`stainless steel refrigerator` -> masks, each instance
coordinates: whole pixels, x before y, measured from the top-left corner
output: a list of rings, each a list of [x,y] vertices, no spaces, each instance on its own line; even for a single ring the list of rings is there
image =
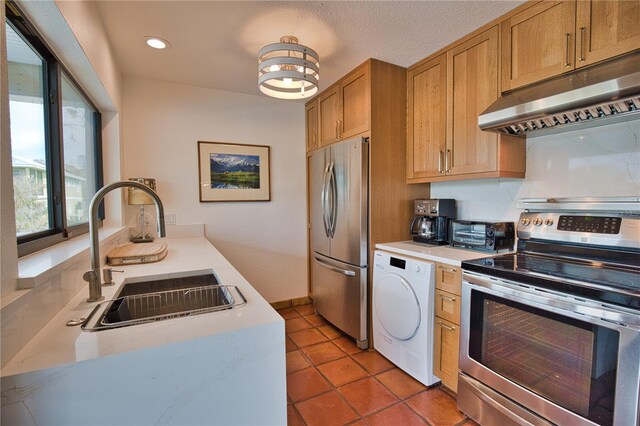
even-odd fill
[[[354,338],[360,348],[368,348],[367,306],[368,258],[368,204],[369,146],[368,139],[359,137],[331,145],[313,152],[309,163],[310,173],[312,269],[312,286],[313,300],[316,311],[335,326]]]

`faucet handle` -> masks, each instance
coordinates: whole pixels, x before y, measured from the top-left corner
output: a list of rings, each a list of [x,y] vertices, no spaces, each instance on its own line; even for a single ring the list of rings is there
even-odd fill
[[[115,284],[112,273],[115,272],[122,273],[125,271],[121,270],[115,270],[110,268],[106,268],[104,269],[103,270],[103,277],[104,283],[103,281],[102,286],[110,286]]]
[[[83,274],[83,278],[86,282],[90,282],[96,279],[97,277],[97,276],[96,272],[92,270],[88,270]]]

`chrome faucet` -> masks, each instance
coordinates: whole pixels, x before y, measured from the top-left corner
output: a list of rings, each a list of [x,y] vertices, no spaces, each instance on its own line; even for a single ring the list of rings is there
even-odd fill
[[[115,189],[125,187],[131,187],[139,189],[147,193],[153,199],[156,206],[158,221],[158,232],[160,237],[165,237],[164,207],[161,201],[157,194],[151,189],[143,184],[133,181],[117,181],[104,186],[98,191],[91,200],[89,210],[90,221],[89,223],[90,243],[91,269],[83,274],[83,279],[89,283],[89,295],[88,302],[95,302],[103,299],[101,285],[101,266],[99,250],[98,225],[98,206],[106,194]]]

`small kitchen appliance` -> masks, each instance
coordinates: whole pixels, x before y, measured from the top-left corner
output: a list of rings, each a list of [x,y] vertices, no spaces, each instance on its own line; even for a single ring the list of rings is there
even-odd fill
[[[372,315],[374,339],[374,348],[404,371],[425,385],[430,386],[441,380],[433,374],[433,342],[435,278],[435,266],[433,262],[423,261],[376,250],[374,257]]]
[[[450,232],[449,243],[451,246],[490,252],[500,252],[513,250],[515,239],[514,222],[508,222],[468,221],[460,220],[452,220],[450,226]]]
[[[415,216],[410,226],[410,231],[413,237],[413,241],[436,245],[444,245],[448,243],[448,232],[449,220],[456,218],[456,208],[454,199],[418,199],[414,201],[414,212]]]
[[[459,409],[480,424],[638,425],[640,421],[640,252],[640,197],[613,198],[612,197],[522,200],[520,206],[524,209],[517,226],[518,248],[516,253],[462,262],[463,272],[459,364],[460,369],[457,399]]]

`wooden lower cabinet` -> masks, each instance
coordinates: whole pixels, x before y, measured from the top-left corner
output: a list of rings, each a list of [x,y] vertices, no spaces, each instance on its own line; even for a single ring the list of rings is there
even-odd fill
[[[434,344],[434,357],[433,374],[440,378],[443,384],[450,389],[457,393],[459,350],[459,336],[461,297],[462,272],[460,267],[436,262],[435,303]]]
[[[439,317],[435,317],[434,344],[434,362],[433,371],[436,376],[440,378],[443,384],[453,391],[457,393],[458,371],[459,331],[459,325],[453,323],[445,320]]]

